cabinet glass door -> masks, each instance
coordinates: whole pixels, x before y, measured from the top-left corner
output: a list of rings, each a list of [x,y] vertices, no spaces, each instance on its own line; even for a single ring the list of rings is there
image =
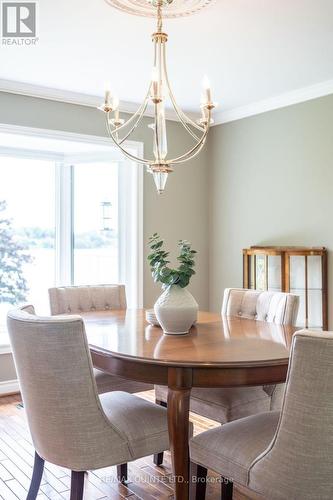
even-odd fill
[[[271,291],[277,291],[275,292],[281,291],[281,256],[279,255],[271,255],[269,256],[268,257],[268,278],[267,276],[268,290]]]
[[[308,272],[308,309],[309,327],[316,328],[322,328],[323,324],[323,317],[322,310],[323,312],[322,301],[322,260],[320,256],[307,256]]]
[[[297,321],[297,326],[313,328],[322,328],[323,324],[322,309],[322,271],[321,256],[298,256],[290,255],[290,292],[300,296],[300,306]]]

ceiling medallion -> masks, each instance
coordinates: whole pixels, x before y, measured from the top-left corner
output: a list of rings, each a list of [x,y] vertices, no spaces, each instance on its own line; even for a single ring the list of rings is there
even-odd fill
[[[173,0],[173,2],[169,2],[169,0],[163,0],[163,7],[168,6],[163,12],[163,18],[176,18],[191,15],[216,2],[216,0]],[[156,17],[156,0],[104,0],[111,6],[121,11],[138,16],[151,17]]]
[[[104,103],[99,107],[105,114],[107,131],[113,142],[126,157],[135,163],[146,165],[149,173],[153,175],[157,190],[160,194],[164,191],[168,175],[173,171],[173,167],[183,164],[198,155],[205,145],[209,130],[213,122],[212,112],[216,105],[212,98],[212,94],[207,76],[203,80],[203,90],[200,103],[201,117],[195,121],[185,114],[178,105],[172,91],[168,75],[166,57],[166,46],[168,39],[168,35],[163,29],[163,12],[168,10],[178,0],[148,0],[137,0],[153,7],[157,22],[156,31],[152,34],[153,48],[153,60],[151,77],[148,83],[147,92],[142,103],[134,114],[128,118],[120,116],[119,98],[111,93],[109,85],[106,86]],[[167,102],[170,103],[179,122],[191,137],[193,144],[179,156],[170,157],[168,148],[167,125],[165,114]],[[149,104],[153,106],[153,121],[148,125],[152,132],[153,146],[151,151],[145,149],[145,155],[141,157],[135,156],[126,145],[126,141],[140,124]],[[195,0],[187,0],[193,4]]]

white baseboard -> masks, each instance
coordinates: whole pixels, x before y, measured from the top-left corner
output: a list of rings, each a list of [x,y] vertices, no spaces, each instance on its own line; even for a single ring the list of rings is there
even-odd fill
[[[18,380],[16,379],[12,380],[4,381],[0,382],[0,397],[3,396],[18,393],[20,392]]]

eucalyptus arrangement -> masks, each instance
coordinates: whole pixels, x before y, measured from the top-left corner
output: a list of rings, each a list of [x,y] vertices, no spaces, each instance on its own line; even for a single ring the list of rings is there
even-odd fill
[[[164,242],[156,232],[149,238],[149,244],[151,252],[148,256],[148,260],[154,281],[162,283],[165,288],[172,285],[177,285],[183,288],[187,287],[191,278],[195,273],[194,269],[195,263],[194,257],[197,252],[191,249],[191,243],[185,240],[179,240],[178,245],[180,252],[177,258],[180,264],[178,268],[176,269],[168,267],[169,262],[168,258],[170,253],[163,249]]]
[[[151,252],[148,256],[148,260],[154,281],[162,284],[164,291],[157,300],[154,306],[155,315],[165,334],[187,334],[197,318],[198,305],[192,295],[186,288],[194,274],[195,258],[196,251],[191,249],[191,244],[185,240],[178,241],[179,253],[177,259],[179,263],[178,269],[169,267],[170,261],[168,260],[169,252],[164,249],[164,242],[156,232],[149,238],[149,245]]]

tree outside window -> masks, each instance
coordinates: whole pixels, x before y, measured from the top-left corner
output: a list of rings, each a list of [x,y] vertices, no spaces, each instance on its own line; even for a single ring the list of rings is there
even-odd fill
[[[32,263],[32,258],[26,251],[28,248],[16,239],[12,226],[12,220],[5,215],[7,204],[5,200],[0,200],[0,303],[6,303],[13,304],[25,302],[28,290],[27,281],[24,276],[23,271],[23,266],[28,263]]]

